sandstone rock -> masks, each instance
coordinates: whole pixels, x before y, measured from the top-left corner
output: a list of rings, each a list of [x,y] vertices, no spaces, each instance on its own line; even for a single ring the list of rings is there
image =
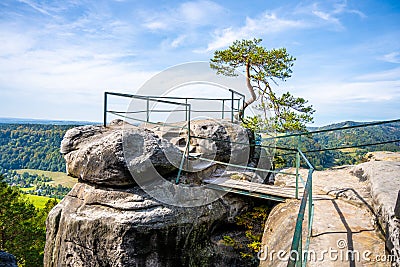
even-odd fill
[[[285,260],[279,259],[277,255],[278,251],[284,251],[288,253],[291,247],[300,201],[296,200],[288,200],[287,202],[279,204],[272,209],[266,222],[262,239],[262,247],[259,255],[260,259],[260,267],[274,266],[275,267],[286,267],[288,262]],[[282,258],[288,259],[288,254]]]
[[[0,267],[17,267],[17,261],[15,257],[15,256],[4,251],[0,250]]]
[[[169,174],[175,171],[179,168],[182,157],[182,152],[175,146],[166,140],[160,138],[152,132],[148,130],[144,130],[136,127],[129,126],[123,128],[123,151],[127,166],[135,181],[141,180],[143,182],[144,179],[150,181],[157,175],[164,176]]]
[[[375,151],[373,152],[368,152],[364,157],[365,160],[368,161],[400,161],[400,154],[399,152],[381,151]]]
[[[204,158],[213,159],[217,161],[243,163],[247,164],[250,156],[249,138],[251,138],[251,133],[246,129],[237,124],[230,123],[229,121],[223,120],[197,120],[191,121],[190,128],[190,133],[191,137],[190,150],[193,153],[200,153]],[[181,122],[166,126],[157,126],[144,124],[141,126],[152,131],[160,137],[166,139],[174,144],[184,148],[186,144],[187,136],[187,129],[185,129],[185,122]]]
[[[399,190],[400,190],[400,162],[392,161],[373,161],[356,165],[352,171],[353,174],[368,182],[370,186],[371,195],[373,208],[381,227],[385,232],[387,244],[387,249],[393,253],[396,257],[398,266],[400,263],[400,220],[395,215],[394,211]]]
[[[149,168],[153,168],[162,175],[170,173],[178,169],[172,163],[177,161],[181,154],[178,149],[168,142],[161,139],[150,131],[144,130],[127,124],[120,121],[115,121],[107,127],[97,126],[84,126],[73,128],[66,133],[62,141],[60,150],[64,155],[66,161],[67,173],[71,176],[79,178],[83,181],[101,185],[124,186],[133,185],[136,183],[131,174],[144,175]],[[169,160],[164,154],[168,152]],[[129,169],[134,171],[129,173]]]
[[[126,166],[122,146],[122,128],[118,127],[113,127],[107,128],[100,126],[82,126],[68,130],[65,135],[61,143],[61,147],[60,151],[64,154],[68,175],[72,176],[91,183],[122,186],[135,184]]]
[[[191,122],[191,135],[195,137],[201,137],[199,138],[192,138],[192,145],[196,147],[196,151],[208,158],[213,158],[218,161],[247,164],[250,155],[249,144],[249,135],[246,129],[237,124],[235,124],[222,120],[217,121],[213,120],[200,120]],[[219,141],[208,140],[213,139]],[[208,139],[201,139],[203,138],[210,138]]]
[[[226,197],[206,206],[191,208],[182,208],[163,205],[151,198],[138,187],[127,189],[100,188],[78,182],[72,190],[50,213],[47,220],[47,231],[44,261],[44,266],[145,266],[153,267],[184,266],[235,266],[234,262],[240,261],[240,255],[220,263],[221,254],[216,254],[211,236],[215,230],[242,211],[246,203],[236,198]]]

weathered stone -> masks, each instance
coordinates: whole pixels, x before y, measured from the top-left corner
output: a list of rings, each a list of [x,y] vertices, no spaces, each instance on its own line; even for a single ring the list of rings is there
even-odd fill
[[[266,222],[262,239],[262,246],[259,254],[260,262],[260,267],[274,266],[275,267],[286,267],[288,262],[284,259],[288,259],[288,254],[284,255],[280,258],[278,258],[278,252],[283,251],[288,252],[290,250],[296,222],[299,205],[299,200],[290,200],[279,204],[272,209]]]
[[[397,264],[400,265],[400,219],[396,217],[394,211],[400,187],[400,162],[392,161],[394,157],[400,158],[400,153],[393,153],[391,161],[372,161],[360,164],[354,167],[352,171],[353,174],[368,182],[370,188],[373,208],[381,228],[385,231],[387,248],[395,256]]]
[[[102,126],[82,126],[68,130],[65,135],[62,141],[60,150],[64,155],[68,175],[72,176],[91,183],[120,186],[133,185],[134,181],[131,176],[126,166],[122,146],[122,127],[110,127],[106,128]]]
[[[0,250],[0,267],[17,267],[17,261],[14,255],[8,253],[4,251]]]
[[[181,152],[169,142],[160,138],[150,131],[139,128],[119,121],[114,121],[108,127],[98,126],[84,126],[73,128],[66,133],[62,141],[60,150],[64,155],[66,161],[67,173],[71,176],[79,178],[83,181],[101,185],[122,186],[127,186],[137,184],[132,177],[132,173],[143,176],[149,168],[153,168],[162,175],[170,173],[177,169],[177,159],[181,157]]]
[[[372,207],[372,198],[368,183],[368,177],[363,177],[363,171],[357,171],[359,178],[349,173],[355,166],[343,166],[322,171],[314,171],[313,176],[314,219],[312,226],[312,234],[308,252],[311,252],[307,266],[329,266],[336,267],[353,265],[358,266],[378,266],[364,257],[352,261],[346,257],[348,249],[360,254],[370,252],[369,258],[373,260],[377,256],[385,255],[385,239],[378,229]],[[293,201],[288,203],[280,204],[272,210],[268,218],[263,238],[263,247],[264,253],[260,256],[267,259],[261,261],[261,266],[286,266],[294,231],[294,225],[297,218],[299,201]],[[289,175],[277,174],[275,185],[294,186],[296,177]],[[305,220],[303,224],[303,249],[305,249],[305,238],[307,234],[308,204],[305,211]],[[325,254],[329,249],[338,251],[339,255],[345,255],[334,259]],[[307,170],[299,169],[302,177],[307,178]],[[379,266],[391,266],[389,262],[380,262]],[[295,173],[295,169],[291,168],[283,171],[290,173]],[[371,162],[371,164],[380,164],[380,162]],[[281,249],[281,261],[278,256]],[[343,247],[339,248],[338,241]]]
[[[190,152],[200,154],[206,158],[213,159],[217,161],[241,163],[247,164],[250,157],[250,153],[249,138],[252,138],[251,133],[247,130],[239,125],[225,120],[197,120],[191,121],[190,128]],[[159,136],[183,148],[185,147],[187,138],[187,129],[183,128],[186,126],[184,122],[180,122],[172,125],[164,126],[145,125],[141,126],[149,129]]]
[[[123,150],[126,163],[130,171],[131,175],[133,175],[135,179],[142,179],[147,176],[152,176],[156,174],[162,175],[167,175],[175,171],[179,168],[179,164],[182,157],[182,152],[175,146],[166,140],[159,137],[151,131],[131,126],[124,127],[123,134]]]
[[[400,153],[396,152],[386,151],[376,151],[372,152],[368,152],[364,157],[365,161],[400,161]]]
[[[159,267],[178,266],[236,266],[232,262],[240,262],[240,254],[224,262],[219,262],[222,254],[216,254],[212,240],[213,231],[220,225],[232,220],[247,204],[236,198],[226,197],[205,206],[193,208],[182,208],[163,205],[151,198],[138,187],[127,189],[100,188],[81,183],[77,183],[72,190],[50,213],[47,220],[47,231],[44,261],[44,266],[144,266]]]
[[[247,164],[250,155],[249,144],[249,137],[246,129],[237,124],[236,124],[221,120],[217,121],[213,120],[199,120],[191,122],[191,135],[195,137],[201,137],[199,138],[193,138],[192,145],[196,147],[196,151],[208,157],[214,157],[218,161],[243,163]],[[215,140],[208,140],[213,139]]]

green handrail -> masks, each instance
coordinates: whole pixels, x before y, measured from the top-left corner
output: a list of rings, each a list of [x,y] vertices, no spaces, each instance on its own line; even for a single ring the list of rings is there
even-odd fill
[[[303,258],[303,224],[305,213],[306,206],[308,206],[308,225],[307,229],[308,233],[306,239],[306,244],[305,251],[308,251],[308,248],[312,231],[313,214],[314,210],[314,205],[312,197],[312,176],[314,169],[312,165],[308,160],[299,148],[297,155],[303,159],[309,168],[307,181],[304,190],[303,196],[301,200],[298,216],[296,221],[295,230],[293,237],[289,258],[288,267],[302,266],[306,266],[308,253],[305,253]],[[300,164],[296,162],[296,169]]]

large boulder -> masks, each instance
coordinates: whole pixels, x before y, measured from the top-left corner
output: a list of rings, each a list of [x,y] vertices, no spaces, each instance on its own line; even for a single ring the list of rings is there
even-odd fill
[[[180,158],[181,152],[170,143],[165,140],[161,139],[151,131],[143,129],[127,124],[114,123],[108,127],[98,126],[83,126],[74,128],[67,131],[62,141],[60,150],[66,161],[67,173],[71,176],[76,177],[83,181],[95,184],[115,186],[128,186],[137,184],[131,174],[144,175],[149,168],[153,168],[162,175],[166,175],[175,171],[178,167],[173,162]],[[165,157],[167,152],[169,158]]]
[[[247,164],[251,153],[249,144],[252,139],[252,133],[248,130],[238,124],[232,123],[226,120],[217,120],[207,119],[205,120],[195,120],[190,122],[190,152],[199,154],[203,157],[216,160],[216,161],[229,162],[240,164],[242,163]],[[183,149],[186,145],[188,132],[185,127],[187,127],[185,122],[180,122],[174,124],[154,126],[154,125],[143,124],[142,127],[150,129],[152,131],[160,137],[167,140]]]
[[[236,262],[241,262],[240,254],[227,259],[218,243],[212,242],[212,235],[244,209],[246,203],[236,198],[226,197],[205,206],[193,208],[182,208],[165,205],[151,198],[137,186],[129,189],[102,188],[82,183],[77,183],[69,194],[50,212],[47,221],[47,231],[44,261],[44,266],[147,266],[151,267],[186,266],[241,266]]]
[[[265,224],[262,240],[262,246],[259,253],[260,267],[267,267],[272,266],[276,267],[280,266],[282,267],[287,266],[287,261],[281,260],[277,257],[272,256],[271,252],[273,250],[276,254],[279,251],[290,251],[293,235],[295,230],[296,222],[300,201],[296,200],[290,200],[279,204],[272,209]]]
[[[73,128],[67,131],[61,143],[60,152],[65,155],[67,174],[73,177],[79,178],[80,180],[97,184],[122,186],[129,185],[133,185],[134,181],[129,172],[126,166],[122,146],[122,127],[113,127],[91,126],[92,125]]]

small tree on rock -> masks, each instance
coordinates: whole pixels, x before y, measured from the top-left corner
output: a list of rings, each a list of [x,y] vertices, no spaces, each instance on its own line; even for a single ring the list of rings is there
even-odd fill
[[[260,99],[260,104],[256,107],[264,111],[264,119],[258,117],[245,120],[245,123],[272,125],[275,130],[279,132],[292,131],[302,131],[306,130],[305,124],[313,120],[312,115],[314,111],[311,105],[307,105],[307,101],[302,98],[295,97],[288,92],[280,95],[273,91],[270,85],[271,80],[276,86],[278,80],[284,81],[291,76],[293,64],[295,58],[288,54],[285,48],[274,49],[268,50],[260,45],[262,39],[255,39],[251,40],[236,40],[228,49],[215,51],[210,63],[211,68],[216,69],[217,74],[222,74],[228,76],[237,76],[235,71],[240,70],[244,71],[246,79],[246,84],[251,96],[251,98],[245,102],[241,109],[240,114],[242,115],[247,106]],[[268,111],[272,111],[272,116],[268,117]]]

